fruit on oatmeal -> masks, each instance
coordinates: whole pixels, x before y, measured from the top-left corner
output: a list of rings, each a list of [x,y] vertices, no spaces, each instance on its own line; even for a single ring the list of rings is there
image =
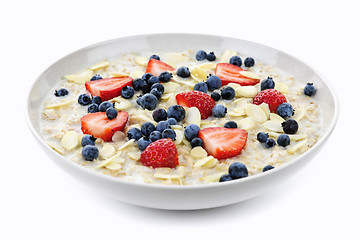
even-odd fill
[[[93,96],[92,99],[92,103],[99,105],[103,102],[102,101],[100,97],[98,96]]]
[[[298,130],[299,126],[296,120],[292,119],[288,119],[282,123],[281,124],[282,127],[284,132],[288,134],[295,134]]]
[[[255,60],[251,57],[247,57],[244,61],[245,68],[246,67],[253,67],[255,64]]]
[[[285,147],[290,144],[290,137],[286,134],[281,134],[277,139],[277,143],[280,147],[281,146]]]
[[[144,136],[148,137],[151,133],[152,132],[156,130],[156,129],[155,125],[150,122],[145,122],[145,123],[141,125],[141,131]]]
[[[307,84],[304,89],[304,94],[308,96],[314,96],[316,93],[316,89],[313,84],[314,83],[307,83]]]
[[[269,108],[272,113],[276,113],[277,109],[278,106],[283,103],[287,101],[284,95],[280,92],[274,89],[267,89],[262,91],[261,91],[255,96],[253,100],[253,104],[259,105],[263,103],[265,103],[269,105]]]
[[[153,59],[160,60],[160,57],[159,56],[154,54],[155,55],[151,55],[149,59],[149,60]]]
[[[150,141],[153,142],[154,142],[162,138],[162,133],[158,131],[153,131],[149,136]]]
[[[91,97],[87,94],[83,94],[79,95],[78,99],[78,103],[81,105],[85,106],[90,104],[91,102]]]
[[[221,80],[218,76],[214,75],[209,76],[206,80],[206,83],[208,87],[208,89],[211,91],[215,91],[213,90],[218,89],[220,88],[222,84]]]
[[[194,86],[194,90],[199,91],[206,93],[208,91],[208,87],[206,83],[204,82],[198,82],[200,83],[196,83]]]
[[[135,90],[130,86],[124,86],[121,91],[121,96],[126,99],[129,99],[133,97],[135,92]]]
[[[212,110],[212,116],[213,116],[217,118],[222,118],[226,115],[227,111],[227,108],[223,105],[218,104],[214,106]]]
[[[143,136],[145,137],[141,137],[138,141],[138,146],[139,150],[144,151],[147,147],[147,146],[151,144],[151,140],[147,137]]]
[[[99,154],[99,150],[95,146],[91,145],[86,145],[82,150],[82,154],[83,158],[87,161],[92,161],[97,158],[98,158]]]
[[[117,117],[118,113],[118,112],[115,108],[111,107],[106,110],[106,114],[109,120],[115,119]]]
[[[143,78],[137,78],[133,80],[132,85],[134,90],[137,91],[141,90],[143,87],[143,86],[147,85],[146,79],[145,81]]]
[[[95,145],[96,138],[90,135],[84,135],[82,138],[81,142],[81,146],[84,147],[87,145]]]
[[[190,77],[191,74],[189,68],[187,67],[180,67],[176,72],[177,76],[181,77],[182,78],[186,78]]]
[[[164,120],[162,121],[160,121],[156,126],[156,130],[160,132],[161,133],[166,129],[170,129],[170,126],[168,122]]]
[[[167,71],[171,72],[175,70],[173,67],[159,60],[154,59],[150,59],[148,63],[146,68],[145,73],[149,73],[155,76],[158,76],[163,72]],[[148,80],[151,77],[149,77],[146,79],[142,78],[145,80]]]
[[[172,77],[172,73],[168,72],[169,71],[165,71],[159,74],[159,81],[161,82],[165,82],[163,83],[168,82],[170,81]]]
[[[146,109],[148,110],[152,110],[156,109],[157,103],[158,100],[156,96],[150,93],[146,93],[146,94],[142,96],[140,102],[141,100],[141,106]]]
[[[209,61],[215,61],[216,60],[216,56],[214,52],[210,52],[206,55],[206,59]]]
[[[274,89],[275,87],[275,81],[274,83],[273,78],[269,77],[268,78],[262,81],[261,84],[261,91],[267,89]]]
[[[168,138],[174,141],[176,140],[176,132],[174,130],[170,129],[165,129],[162,133],[162,138]]]
[[[226,128],[237,128],[238,127],[236,122],[234,121],[229,121],[225,123],[224,126]]]
[[[180,93],[176,95],[176,100],[179,105],[186,107],[195,107],[200,111],[201,117],[202,120],[207,119],[210,115],[211,117],[213,107],[216,105],[214,100],[207,94],[199,91],[190,91],[186,92]]]
[[[103,79],[100,75],[96,74],[89,80],[91,81],[95,81],[101,79]]]
[[[275,140],[270,138],[266,139],[266,140],[264,144],[266,148],[271,148],[275,146],[276,144]]]
[[[172,140],[168,138],[164,138],[166,139],[161,139],[154,142],[147,146],[147,148],[142,152],[141,156],[140,161],[144,166],[148,166],[154,168],[163,168],[167,167],[170,168],[174,168],[178,165],[179,165],[178,159],[178,155],[176,147]]]
[[[196,137],[192,139],[190,143],[191,147],[194,148],[200,146],[198,147],[202,147],[203,143],[203,142],[200,138]]]
[[[69,94],[68,90],[65,88],[61,88],[57,90],[56,89],[54,95],[57,97],[65,96]]]
[[[225,174],[221,176],[219,182],[222,182],[231,181],[232,179],[230,175],[231,174]]]
[[[248,171],[246,166],[242,163],[238,162],[235,162],[230,165],[228,171],[230,176],[234,181],[234,179],[238,179],[243,178],[248,176]]]
[[[102,102],[99,106],[99,111],[102,112],[106,112],[107,109],[113,107],[113,103],[109,101],[106,101]]]
[[[184,133],[185,137],[188,141],[192,141],[192,139],[196,138],[198,135],[199,130],[200,132],[200,127],[198,125],[194,124],[191,124],[187,126],[186,125]]]
[[[261,143],[265,143],[266,141],[269,137],[269,136],[268,134],[263,132],[259,132],[257,135],[257,140]]]
[[[222,90],[221,88],[221,95],[222,99],[229,100],[231,100],[235,98],[235,91],[232,87],[228,86],[226,88],[225,86]]]
[[[286,102],[287,103],[284,103],[280,104],[277,108],[277,114],[283,118],[285,119],[289,118],[294,115],[294,110],[292,106],[290,105],[292,104],[290,104]]]
[[[100,97],[102,101],[106,101],[121,95],[121,91],[123,87],[127,86],[131,86],[132,84],[133,79],[131,77],[127,77],[123,76],[125,77],[117,77],[101,79],[99,80],[86,82],[85,85],[86,90],[92,94],[94,96],[98,96]]]
[[[230,83],[236,83],[242,85],[240,86],[245,86],[254,85],[258,83],[260,79],[256,79],[247,77],[240,73],[241,72],[246,72],[241,68],[239,67],[229,63],[217,63],[215,71],[215,75],[219,77],[222,81],[222,85],[226,85]]]
[[[89,105],[88,108],[88,113],[92,113],[99,112],[99,106],[95,103],[93,103]]]
[[[215,92],[214,92],[212,93],[211,94],[211,98],[215,101],[219,101],[221,99],[221,95],[219,93]]]
[[[265,172],[269,170],[273,169],[275,168],[271,165],[267,165],[263,168],[262,172]]]
[[[129,116],[127,112],[121,112],[119,111],[117,116],[115,119],[109,120],[105,112],[90,113],[85,115],[81,118],[81,129],[84,134],[88,134],[94,136],[94,137],[103,139],[105,141],[111,141],[113,136],[115,132],[123,130],[128,120]]]
[[[142,137],[142,133],[140,129],[138,128],[134,128],[130,129],[127,133],[127,136],[129,140],[133,139],[137,141],[138,140]]]
[[[185,109],[180,105],[173,105],[169,107],[167,111],[167,115],[169,119],[172,118],[173,118],[178,122],[182,121],[185,117]],[[169,124],[171,125],[170,122]]]
[[[198,136],[203,142],[203,146],[207,153],[220,160],[232,157],[238,156],[246,143],[248,134],[245,130],[237,128],[232,128],[214,127],[212,128],[204,128],[198,132]]]
[[[159,108],[155,110],[154,110],[152,114],[152,116],[154,120],[154,121],[159,122],[165,120],[167,120],[167,113],[165,109]]]
[[[242,59],[238,56],[232,56],[229,61],[229,63],[239,67],[241,67],[242,63]]]
[[[204,50],[200,50],[196,52],[196,56],[195,57],[197,61],[201,61],[206,59],[207,55],[207,54]]]

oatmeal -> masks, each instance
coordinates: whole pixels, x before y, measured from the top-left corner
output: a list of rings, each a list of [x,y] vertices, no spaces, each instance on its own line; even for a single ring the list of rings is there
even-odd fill
[[[64,76],[44,100],[40,122],[42,136],[47,144],[61,155],[83,166],[124,180],[148,183],[175,185],[192,185],[225,181],[254,175],[281,165],[297,157],[312,147],[316,142],[320,134],[321,119],[318,105],[314,96],[316,88],[310,83],[304,87],[290,74],[230,50],[221,53],[189,50],[184,52],[146,52],[125,54],[114,59],[106,59],[86,69]]]

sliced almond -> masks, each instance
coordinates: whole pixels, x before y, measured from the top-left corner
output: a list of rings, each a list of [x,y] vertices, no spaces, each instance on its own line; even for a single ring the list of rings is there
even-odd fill
[[[126,134],[124,132],[120,131],[116,131],[112,137],[112,141],[114,142],[118,142],[124,140],[126,138]]]
[[[305,113],[305,109],[303,108],[298,108],[294,110],[296,111],[295,112],[292,118],[293,119],[297,121],[298,122],[304,117]]]
[[[263,126],[267,129],[271,131],[278,132],[282,133],[283,131],[283,129],[281,125],[281,122],[273,120],[270,120],[263,123]]]
[[[70,81],[77,83],[84,83],[91,80],[89,79],[91,79],[93,75],[93,71],[88,69],[86,69],[84,70],[78,74],[69,75],[65,75],[65,78]]]
[[[241,85],[236,83],[230,83],[226,86],[232,87],[234,89],[241,87]]]
[[[220,62],[224,63],[228,63],[231,57],[237,55],[237,51],[233,50],[228,50],[224,51],[224,52],[220,58]]]
[[[114,170],[119,170],[121,167],[122,166],[118,163],[112,162],[114,163],[111,163],[107,165],[106,166],[107,169]]]
[[[163,83],[164,89],[164,94],[169,93],[174,93],[176,89],[180,87],[180,85],[176,83],[172,82],[166,82],[168,83]]]
[[[257,88],[254,86],[242,86],[235,89],[236,97],[242,97],[251,98],[255,97],[258,92]]]
[[[128,141],[118,148],[119,151],[124,149],[131,145],[134,145],[132,144],[136,141],[133,139],[132,139]]]
[[[198,146],[194,148],[190,151],[190,156],[192,156],[194,158],[198,158],[198,159],[207,157],[208,155],[205,149],[199,146]]]
[[[206,72],[206,71],[210,70],[214,70],[216,68],[216,64],[214,63],[209,62],[211,63],[206,63],[198,65],[197,68],[199,68]]]
[[[52,107],[51,109],[48,109],[43,111],[43,115],[49,120],[54,120],[58,118],[59,116]]]
[[[94,168],[100,168],[104,167],[113,162],[123,162],[126,160],[117,160],[118,157],[119,159],[122,153],[121,151],[117,152],[116,154],[109,158],[103,161]],[[118,161],[113,161],[116,160]]]
[[[248,131],[254,127],[255,125],[254,121],[249,117],[242,119],[238,121],[237,120],[238,127],[247,131]]]
[[[63,137],[61,141],[61,145],[66,151],[70,151],[74,149],[78,146],[79,141],[78,140],[78,134],[74,131],[68,131]]]
[[[110,75],[112,75],[114,77],[127,77],[130,75],[126,73],[110,73]]]
[[[171,65],[175,65],[175,66],[180,63],[188,62],[191,59],[188,56],[183,53],[171,52],[164,54],[163,57],[164,61]]]
[[[184,86],[184,85],[191,88],[192,90],[193,88],[196,83],[197,82],[195,82],[191,80],[187,80],[179,79],[178,77],[174,76],[172,79],[173,82],[179,83],[179,84]]]
[[[74,102],[76,100],[65,100],[63,101],[62,101],[58,103],[52,104],[45,106],[45,109],[52,109],[57,108],[64,107]]]
[[[206,72],[202,69],[198,67],[194,67],[191,71],[191,77],[197,81],[198,82],[206,81],[207,77],[207,76]]]
[[[237,117],[244,116],[246,114],[245,111],[240,112],[236,111],[236,109],[233,111],[231,111],[226,114],[232,117]]]
[[[169,179],[176,179],[184,177],[184,172],[182,171],[177,171],[172,169],[166,168],[157,168],[154,173],[154,177],[156,178]]]
[[[264,102],[259,105],[260,107],[265,113],[267,117],[268,120],[270,117],[270,112],[269,105],[266,103]]]
[[[185,120],[184,118],[184,120],[187,125],[194,124],[195,124],[200,127],[201,119],[201,115],[199,109],[195,107],[191,107],[186,110]]]
[[[258,74],[248,71],[240,71],[239,73],[245,77],[249,78],[254,79],[260,80],[260,76]]]
[[[135,62],[135,63],[141,66],[147,66],[149,59],[145,57],[141,56],[138,56],[134,58]]]
[[[183,140],[184,136],[184,132],[180,130],[175,129],[174,132],[175,130],[176,135],[176,139],[174,143],[177,145],[181,144]]]
[[[126,99],[122,99],[120,102],[116,102],[114,107],[116,108],[114,109],[121,110],[119,111],[125,110],[132,107],[132,105],[130,101]]]
[[[171,125],[171,129],[176,130],[180,130],[184,128],[180,125]]]
[[[280,116],[279,115],[274,113],[270,113],[270,120],[277,121],[281,123],[285,121],[285,119],[284,119]]]
[[[307,138],[307,135],[305,134],[290,134],[288,135],[290,139],[290,140],[295,141],[297,141],[302,140]],[[268,132],[269,136],[276,138],[280,136],[280,133],[270,132]]]
[[[99,155],[101,159],[106,159],[112,157],[116,152],[116,151],[113,145],[109,143],[105,143],[99,151]]]
[[[101,62],[94,65],[89,68],[94,71],[95,70],[102,69],[100,68],[105,68],[109,66],[109,62],[105,61],[103,62]]]
[[[208,182],[209,183],[213,182],[217,182],[219,181],[221,176],[225,174],[227,174],[227,172],[219,172],[221,173],[211,174],[213,175],[208,175],[202,178],[204,182]]]
[[[284,94],[288,93],[289,89],[288,85],[284,83],[280,82],[275,82],[275,88],[273,89],[280,91],[282,93],[286,93]]]
[[[265,113],[260,106],[253,104],[248,104],[245,109],[246,113],[252,120],[256,122],[261,123],[265,122],[267,119],[267,117]]]
[[[50,142],[47,142],[48,145],[57,152],[62,155],[65,153],[64,149],[62,147]]]
[[[128,152],[127,154],[129,158],[136,161],[140,160],[141,156],[141,153],[139,152]]]
[[[195,162],[194,166],[195,168],[199,167],[210,168],[214,167],[218,161],[218,160],[213,157],[214,156],[210,156],[206,157]]]
[[[307,139],[306,139],[302,141],[287,149],[287,152],[290,154],[294,154],[297,150],[301,148],[307,144]]]
[[[140,78],[143,76],[144,72],[140,71],[135,71],[130,75],[133,79]]]
[[[170,99],[170,97],[171,97],[175,94],[173,93],[165,93],[167,94],[163,94],[161,97],[161,101],[162,100],[166,101]]]

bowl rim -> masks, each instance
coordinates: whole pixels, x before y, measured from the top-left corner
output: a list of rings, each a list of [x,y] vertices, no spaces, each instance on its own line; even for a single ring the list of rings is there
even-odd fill
[[[209,189],[240,184],[270,175],[289,167],[309,155],[322,145],[327,140],[334,129],[337,123],[339,115],[339,99],[331,83],[318,71],[300,59],[278,49],[255,42],[233,37],[206,34],[188,33],[156,33],[152,34],[144,34],[121,37],[111,39],[95,43],[71,52],[54,62],[37,76],[31,85],[27,95],[26,110],[26,122],[33,135],[38,141],[43,146],[54,153],[68,164],[95,177],[102,178],[112,182],[131,185],[135,187],[144,187],[154,189],[183,190]],[[176,35],[200,37],[212,37],[223,38],[235,41],[241,41],[278,52],[291,58],[303,64],[311,69],[327,86],[334,102],[334,115],[332,121],[327,130],[314,145],[314,146],[299,156],[271,170],[243,178],[216,184],[218,182],[192,185],[164,185],[156,183],[147,183],[131,181],[122,179],[107,175],[80,165],[63,156],[55,151],[48,145],[45,142],[34,128],[30,118],[30,98],[34,87],[42,75],[48,71],[59,62],[76,53],[108,44],[125,39],[138,38],[145,38],[151,36],[161,36],[165,37],[170,35],[174,36]]]

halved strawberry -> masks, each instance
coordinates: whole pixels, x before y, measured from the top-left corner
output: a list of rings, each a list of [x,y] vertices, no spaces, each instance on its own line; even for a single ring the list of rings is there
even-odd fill
[[[85,85],[86,89],[94,96],[98,96],[100,97],[102,101],[106,101],[121,95],[121,91],[124,86],[131,86],[132,84],[133,79],[130,77],[115,77],[111,78],[107,78],[93,81],[86,82]]]
[[[128,120],[129,114],[126,112],[119,111],[117,116],[115,119],[109,120],[105,112],[101,112],[91,113],[84,115],[81,119],[81,129],[84,134],[88,134],[94,137],[103,139],[105,141],[111,141],[113,136],[115,132],[123,130]]]
[[[241,85],[242,86],[254,85],[258,83],[259,83],[260,80],[246,77],[241,74],[240,75],[240,71],[244,71],[245,70],[235,65],[228,63],[217,63],[215,71],[215,75],[219,77],[221,79],[222,83],[223,86],[228,84],[231,83],[236,83]]]
[[[246,143],[248,134],[244,129],[237,128],[212,127],[214,128],[207,128],[203,129],[198,132],[198,136],[203,142],[203,146],[207,153],[218,159],[218,160],[233,157],[239,155]]]
[[[159,168],[163,167],[174,168],[178,165],[179,165],[178,158],[177,150],[175,145],[173,141],[169,138],[164,138],[151,143],[142,153],[140,158],[140,162],[145,166],[147,166],[155,168]]]
[[[183,92],[176,95],[176,99],[178,104],[184,107],[195,107],[199,110],[201,115],[201,119],[206,119],[210,116],[212,115],[212,110],[213,108],[216,104],[214,100],[207,94],[203,92],[197,91],[191,91],[187,92]]]
[[[280,92],[274,89],[265,89],[265,90],[258,92],[256,96],[255,96],[253,100],[253,104],[259,105],[262,103],[267,103],[269,106],[269,108],[272,113],[276,113],[277,111],[277,107],[281,104],[288,101],[287,100],[286,97]]]
[[[154,59],[150,59],[147,66],[146,71],[146,73],[150,73],[155,76],[159,76],[159,74],[165,71],[169,71],[170,72],[175,70],[173,67],[159,60]]]

